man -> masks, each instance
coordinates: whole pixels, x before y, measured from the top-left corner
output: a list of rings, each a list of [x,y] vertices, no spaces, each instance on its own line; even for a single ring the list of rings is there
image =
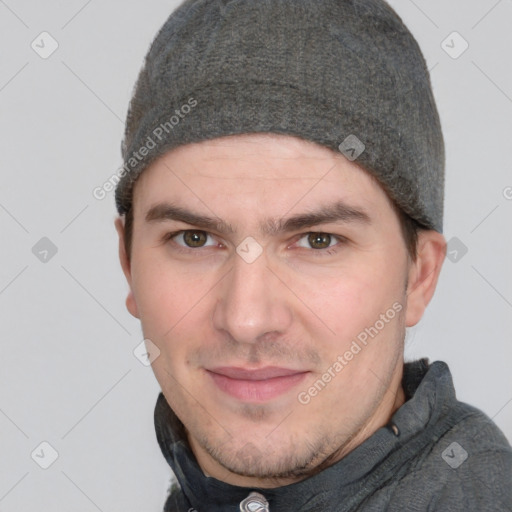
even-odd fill
[[[131,314],[140,319],[154,373],[162,389],[154,411],[157,440],[178,481],[166,502],[165,511],[381,511],[512,510],[512,451],[503,434],[483,412],[456,400],[448,365],[421,360],[403,364],[405,329],[418,323],[434,293],[447,246],[442,233],[444,178],[444,144],[426,65],[417,43],[393,10],[381,0],[189,0],[180,5],[158,33],[148,53],[130,104],[116,196],[120,260],[130,288],[126,303]]]

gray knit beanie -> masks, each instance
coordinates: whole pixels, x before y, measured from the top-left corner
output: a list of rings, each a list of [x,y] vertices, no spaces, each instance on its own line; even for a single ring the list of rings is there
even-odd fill
[[[122,149],[123,165],[118,174],[120,180],[116,189],[116,206],[120,215],[125,214],[132,206],[133,184],[146,167],[172,148],[185,144],[228,135],[255,132],[269,132],[294,135],[340,152],[372,174],[402,210],[425,227],[442,232],[445,158],[443,137],[425,60],[415,39],[392,8],[382,0],[185,0],[170,16],[153,40],[139,75],[129,107]]]

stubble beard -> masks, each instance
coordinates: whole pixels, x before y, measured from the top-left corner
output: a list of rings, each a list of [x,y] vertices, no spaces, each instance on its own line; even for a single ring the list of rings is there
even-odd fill
[[[324,467],[324,463],[332,457],[332,447],[328,436],[317,433],[313,436],[309,436],[295,444],[290,438],[285,442],[281,440],[272,441],[272,430],[268,434],[263,433],[260,439],[247,442],[241,446],[234,445],[232,438],[219,443],[205,435],[196,439],[201,447],[214,461],[229,472],[240,476],[261,479],[281,485],[283,480],[298,481],[319,472]],[[266,414],[259,411],[252,414],[260,416]]]

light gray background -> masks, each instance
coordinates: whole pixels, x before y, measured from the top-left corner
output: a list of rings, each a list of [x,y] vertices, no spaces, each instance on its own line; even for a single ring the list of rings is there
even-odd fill
[[[125,309],[126,285],[118,262],[113,192],[100,202],[91,193],[119,168],[124,118],[133,86],[150,41],[177,3],[173,1],[72,0],[66,1],[0,0],[0,215],[1,237],[0,294],[0,511],[9,512],[72,510],[76,512],[162,510],[171,471],[158,449],[153,426],[153,409],[159,388],[151,370],[134,357],[133,350],[142,340],[139,324]],[[419,41],[431,70],[447,146],[445,237],[456,237],[469,249],[465,255],[454,245],[459,260],[445,262],[437,292],[422,322],[408,334],[407,359],[423,356],[446,361],[451,367],[459,398],[482,408],[512,440],[512,277],[511,198],[512,74],[510,64],[512,5],[511,0],[392,0],[392,4]],[[455,30],[469,43],[469,48],[455,60],[440,45]],[[33,40],[41,47],[39,33],[47,30],[60,46],[45,60],[30,47]],[[48,237],[59,251],[42,263],[31,250],[42,237]],[[37,465],[51,460],[51,450],[42,441],[48,442],[58,453],[58,458],[46,471]],[[462,48],[461,41],[450,37],[445,44],[453,54]]]

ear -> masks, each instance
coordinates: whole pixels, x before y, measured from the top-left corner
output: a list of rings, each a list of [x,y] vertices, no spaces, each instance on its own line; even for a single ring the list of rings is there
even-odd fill
[[[411,327],[417,324],[422,317],[426,308],[434,294],[446,253],[446,241],[443,235],[433,230],[421,230],[418,234],[418,240],[417,261],[410,264],[407,292],[407,304],[405,321],[407,327]]]
[[[126,300],[126,306],[129,312],[136,318],[140,318],[132,287],[131,263],[126,252],[124,240],[124,230],[125,216],[115,218],[115,227],[119,237],[119,257],[122,269],[129,286],[129,291]]]

